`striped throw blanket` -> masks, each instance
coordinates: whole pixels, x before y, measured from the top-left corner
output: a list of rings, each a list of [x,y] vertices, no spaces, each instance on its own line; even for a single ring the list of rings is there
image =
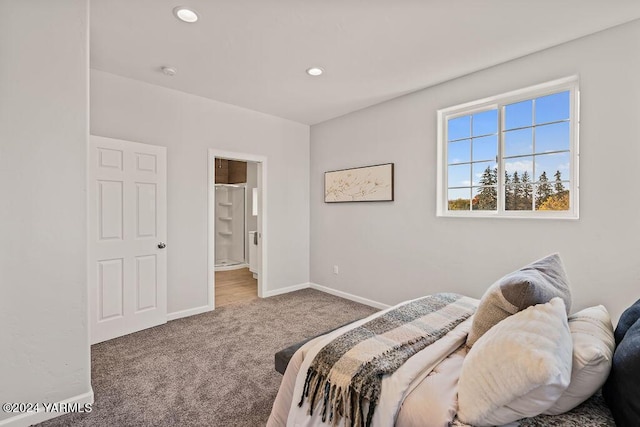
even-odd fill
[[[409,302],[337,337],[319,351],[308,369],[301,399],[298,406],[303,406],[305,399],[309,402],[309,416],[322,403],[322,421],[337,425],[344,416],[346,426],[370,426],[380,394],[382,377],[396,371],[407,359],[442,337],[474,313],[475,307],[464,296],[448,293],[440,293]]]

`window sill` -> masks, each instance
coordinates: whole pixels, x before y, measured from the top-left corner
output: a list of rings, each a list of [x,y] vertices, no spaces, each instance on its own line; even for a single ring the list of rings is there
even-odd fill
[[[517,219],[540,220],[579,220],[579,215],[573,212],[567,213],[557,213],[557,212],[546,214],[539,214],[541,213],[531,214],[530,212],[512,213],[507,214],[503,213],[497,213],[479,212],[477,211],[472,213],[468,212],[459,213],[449,212],[438,212],[435,216],[443,218],[481,218],[504,219]]]

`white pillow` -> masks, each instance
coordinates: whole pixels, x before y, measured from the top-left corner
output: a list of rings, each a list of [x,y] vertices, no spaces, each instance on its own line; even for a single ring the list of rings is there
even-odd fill
[[[544,413],[550,415],[557,415],[568,411],[574,408],[594,394],[605,382],[610,372],[615,344],[613,327],[609,314],[604,306],[600,305],[582,310],[570,316],[568,320],[573,343],[573,364],[570,384],[557,402]]]
[[[552,407],[570,383],[572,358],[572,341],[568,326],[565,305],[561,298],[555,297],[547,303],[532,306],[499,322],[477,340],[464,360],[458,386],[458,418],[466,423],[478,426],[502,425],[523,418],[537,415]]]

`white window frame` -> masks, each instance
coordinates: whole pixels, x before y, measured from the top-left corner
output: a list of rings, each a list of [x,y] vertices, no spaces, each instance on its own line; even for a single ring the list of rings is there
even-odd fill
[[[556,80],[467,103],[443,109],[437,111],[437,160],[437,216],[442,217],[522,218],[573,219],[579,219],[579,82],[578,75]],[[570,198],[570,209],[566,211],[517,210],[504,210],[504,203],[504,174],[504,106],[564,91],[570,91],[570,178],[569,182]],[[497,160],[498,176],[497,191],[498,195],[497,210],[493,211],[477,210],[448,210],[448,160],[447,150],[448,146],[447,127],[448,120],[497,108],[498,114],[498,153]]]

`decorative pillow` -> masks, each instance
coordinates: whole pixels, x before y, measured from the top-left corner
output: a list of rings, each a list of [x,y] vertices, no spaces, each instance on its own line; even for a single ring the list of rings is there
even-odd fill
[[[550,302],[530,307],[507,318],[496,325],[480,338],[470,350],[464,361],[458,385],[458,418],[463,422],[477,426],[491,426],[505,424],[523,418],[538,415],[552,406],[560,397],[570,383],[572,358],[572,342],[568,326],[565,306],[562,298],[553,298]]]
[[[573,344],[573,358],[570,384],[557,402],[544,413],[548,415],[557,415],[569,411],[586,400],[598,390],[605,382],[610,372],[615,346],[613,328],[609,314],[604,306],[600,305],[582,310],[570,316],[568,322]]]
[[[615,338],[616,346],[621,342],[628,330],[640,317],[640,299],[631,306],[624,311],[619,320],[614,334]]]
[[[603,396],[612,413],[614,420],[618,426],[637,426],[640,418],[640,318],[630,327],[626,327],[626,322],[616,328],[616,337],[620,335],[622,338],[614,353],[611,372],[603,388]],[[625,328],[625,334],[618,334],[619,327]]]
[[[493,326],[502,320],[532,305],[545,303],[556,297],[563,298],[568,315],[571,304],[571,297],[568,279],[564,270],[559,254],[552,254],[505,276],[500,279],[487,289],[482,298],[473,319],[471,330],[467,339],[466,346],[471,347],[486,332]]]

